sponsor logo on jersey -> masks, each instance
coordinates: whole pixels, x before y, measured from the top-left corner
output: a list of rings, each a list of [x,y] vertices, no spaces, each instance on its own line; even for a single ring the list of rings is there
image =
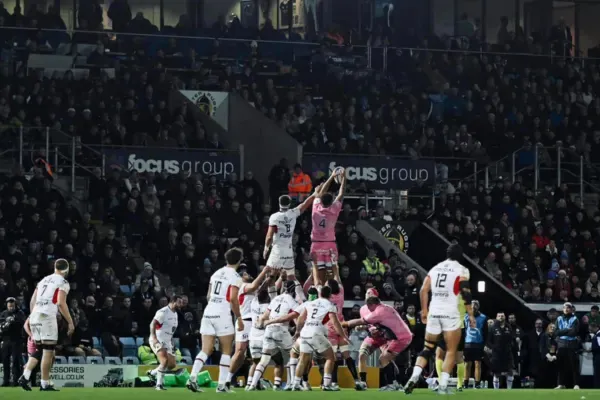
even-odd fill
[[[408,234],[404,228],[400,224],[394,223],[389,223],[381,227],[379,231],[385,238],[402,251],[405,252],[409,249],[409,238]]]

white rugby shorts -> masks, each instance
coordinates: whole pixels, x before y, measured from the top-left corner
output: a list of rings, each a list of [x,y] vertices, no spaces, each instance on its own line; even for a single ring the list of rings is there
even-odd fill
[[[455,314],[441,311],[430,311],[427,317],[426,332],[433,335],[439,335],[445,332],[458,330],[462,328],[462,319],[459,314]]]
[[[214,336],[219,337],[232,335],[236,332],[230,312],[224,312],[223,315],[217,314],[204,314],[201,321],[200,334],[203,335]]]
[[[308,334],[301,335],[300,340],[300,353],[307,353],[312,354],[314,353],[318,354],[322,353],[326,351],[332,347],[326,335],[319,333],[315,333],[309,337]]]
[[[243,331],[238,331],[236,328],[235,333],[235,342],[248,342],[249,340],[249,335],[252,328],[252,320],[250,319],[246,319],[248,320],[243,320],[244,326],[244,327]]]
[[[40,313],[32,313],[29,318],[30,328],[32,332],[34,342],[51,341],[58,341],[58,324],[57,315],[51,315]]]
[[[158,355],[158,352],[162,349],[166,350],[167,353],[171,355],[175,355],[175,351],[174,351],[172,339],[168,339],[162,338],[157,337],[158,341],[154,341],[151,337],[149,340],[149,343],[151,348],[154,353],[154,354]]]
[[[263,340],[263,352],[270,351],[277,349],[284,351],[288,351],[292,348],[293,344],[292,337],[287,327],[273,326],[268,326],[265,330],[265,334]]]
[[[270,267],[276,270],[285,270],[288,275],[291,275],[295,273],[295,259],[294,254],[292,250],[288,251],[284,251],[273,249],[270,253],[267,261],[266,266]]]

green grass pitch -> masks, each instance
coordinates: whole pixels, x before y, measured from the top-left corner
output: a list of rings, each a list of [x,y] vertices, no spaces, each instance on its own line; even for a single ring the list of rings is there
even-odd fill
[[[59,392],[39,392],[38,388],[30,392],[25,392],[18,388],[0,388],[0,399],[5,400],[49,399],[64,400],[153,400],[205,398],[214,398],[233,397],[246,400],[276,400],[284,396],[288,399],[333,400],[374,400],[395,399],[409,397],[399,392],[380,392],[376,390],[370,390],[366,392],[358,392],[351,390],[345,390],[341,392],[323,392],[316,390],[309,392],[284,392],[262,391],[247,393],[239,389],[234,394],[217,394],[214,389],[208,389],[203,393],[192,393],[184,389],[173,388],[163,392],[156,391],[152,388],[81,388],[63,389]],[[499,390],[485,389],[483,390],[470,390],[450,396],[454,399],[461,400],[512,400],[594,400],[600,399],[600,390],[537,390],[533,389],[519,390]],[[410,397],[414,400],[429,400],[438,399],[449,396],[441,396],[426,390],[417,390]]]

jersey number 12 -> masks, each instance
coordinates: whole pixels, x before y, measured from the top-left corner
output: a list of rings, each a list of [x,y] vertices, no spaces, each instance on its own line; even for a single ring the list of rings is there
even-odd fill
[[[435,287],[438,288],[445,288],[445,284],[447,279],[447,274],[439,274],[437,277]]]

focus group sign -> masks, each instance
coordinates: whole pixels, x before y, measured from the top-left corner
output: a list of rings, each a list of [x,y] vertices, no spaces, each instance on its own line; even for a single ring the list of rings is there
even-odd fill
[[[370,189],[384,189],[407,190],[418,185],[430,186],[435,184],[435,162],[431,160],[411,160],[382,156],[366,156],[362,155],[348,156],[341,156],[333,154],[303,154],[303,167],[305,172],[318,179],[329,175],[338,166],[345,167],[348,181],[353,182],[365,181]]]
[[[240,156],[238,152],[179,150],[175,149],[141,148],[131,148],[107,149],[103,150],[106,157],[106,166],[110,169],[121,169],[134,170],[140,173],[150,172],[159,173],[165,171],[171,174],[178,174],[183,171],[187,176],[199,173],[206,176],[215,176],[219,179],[225,179],[233,173],[240,175]]]

